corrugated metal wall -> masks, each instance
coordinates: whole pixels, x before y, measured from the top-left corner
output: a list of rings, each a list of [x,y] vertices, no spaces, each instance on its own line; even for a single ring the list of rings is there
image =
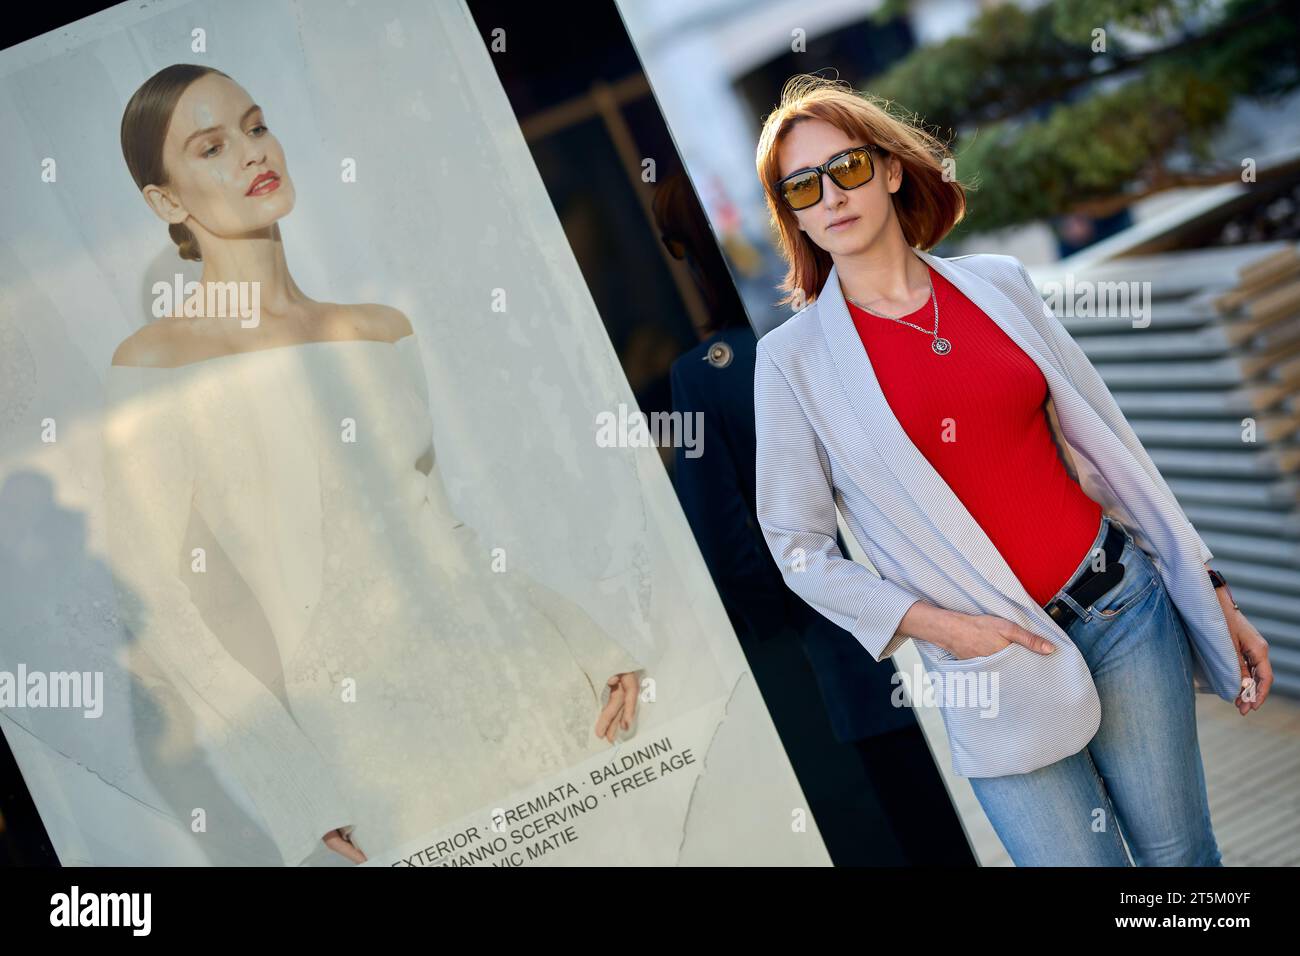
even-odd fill
[[[1292,242],[1191,250],[1109,260],[1065,275],[1078,291],[1081,282],[1150,283],[1150,325],[1135,327],[1131,314],[1093,313],[1112,317],[1081,317],[1047,287],[1048,304],[1092,360],[1189,517],[1215,555],[1210,564],[1227,576],[1239,605],[1269,642],[1278,693],[1300,698],[1300,253]]]

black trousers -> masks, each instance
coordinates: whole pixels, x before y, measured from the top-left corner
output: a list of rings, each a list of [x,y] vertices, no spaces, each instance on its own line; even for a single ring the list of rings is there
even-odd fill
[[[913,718],[906,727],[845,742],[836,739],[812,666],[794,632],[788,630],[771,639],[759,640],[742,631],[740,644],[833,862],[841,866],[973,866],[977,863],[920,728]]]
[[[867,777],[890,826],[890,831],[903,856],[902,864],[916,866],[973,866],[977,863],[919,725],[860,739],[854,743]]]

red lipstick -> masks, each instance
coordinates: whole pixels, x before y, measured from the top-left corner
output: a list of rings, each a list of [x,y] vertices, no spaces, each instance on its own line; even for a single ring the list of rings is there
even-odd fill
[[[280,179],[276,173],[268,171],[256,176],[246,193],[247,196],[261,196],[274,191],[279,187]]]

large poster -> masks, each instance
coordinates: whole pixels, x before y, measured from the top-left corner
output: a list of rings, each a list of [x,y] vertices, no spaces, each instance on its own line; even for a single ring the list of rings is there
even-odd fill
[[[828,863],[827,855],[654,449],[607,423],[635,404],[493,70],[484,25],[456,3],[239,2],[125,4],[0,54],[0,116],[4,129],[0,278],[0,604],[0,723],[63,863],[78,864],[451,865]]]

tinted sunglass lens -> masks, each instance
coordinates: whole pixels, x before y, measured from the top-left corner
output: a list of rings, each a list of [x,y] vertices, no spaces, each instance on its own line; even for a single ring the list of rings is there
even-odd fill
[[[864,149],[852,151],[837,160],[827,169],[840,187],[846,189],[852,189],[869,181],[873,173],[873,167],[869,152]]]
[[[784,199],[792,208],[798,210],[815,204],[820,198],[820,189],[819,174],[811,171],[784,181],[781,188]]]

